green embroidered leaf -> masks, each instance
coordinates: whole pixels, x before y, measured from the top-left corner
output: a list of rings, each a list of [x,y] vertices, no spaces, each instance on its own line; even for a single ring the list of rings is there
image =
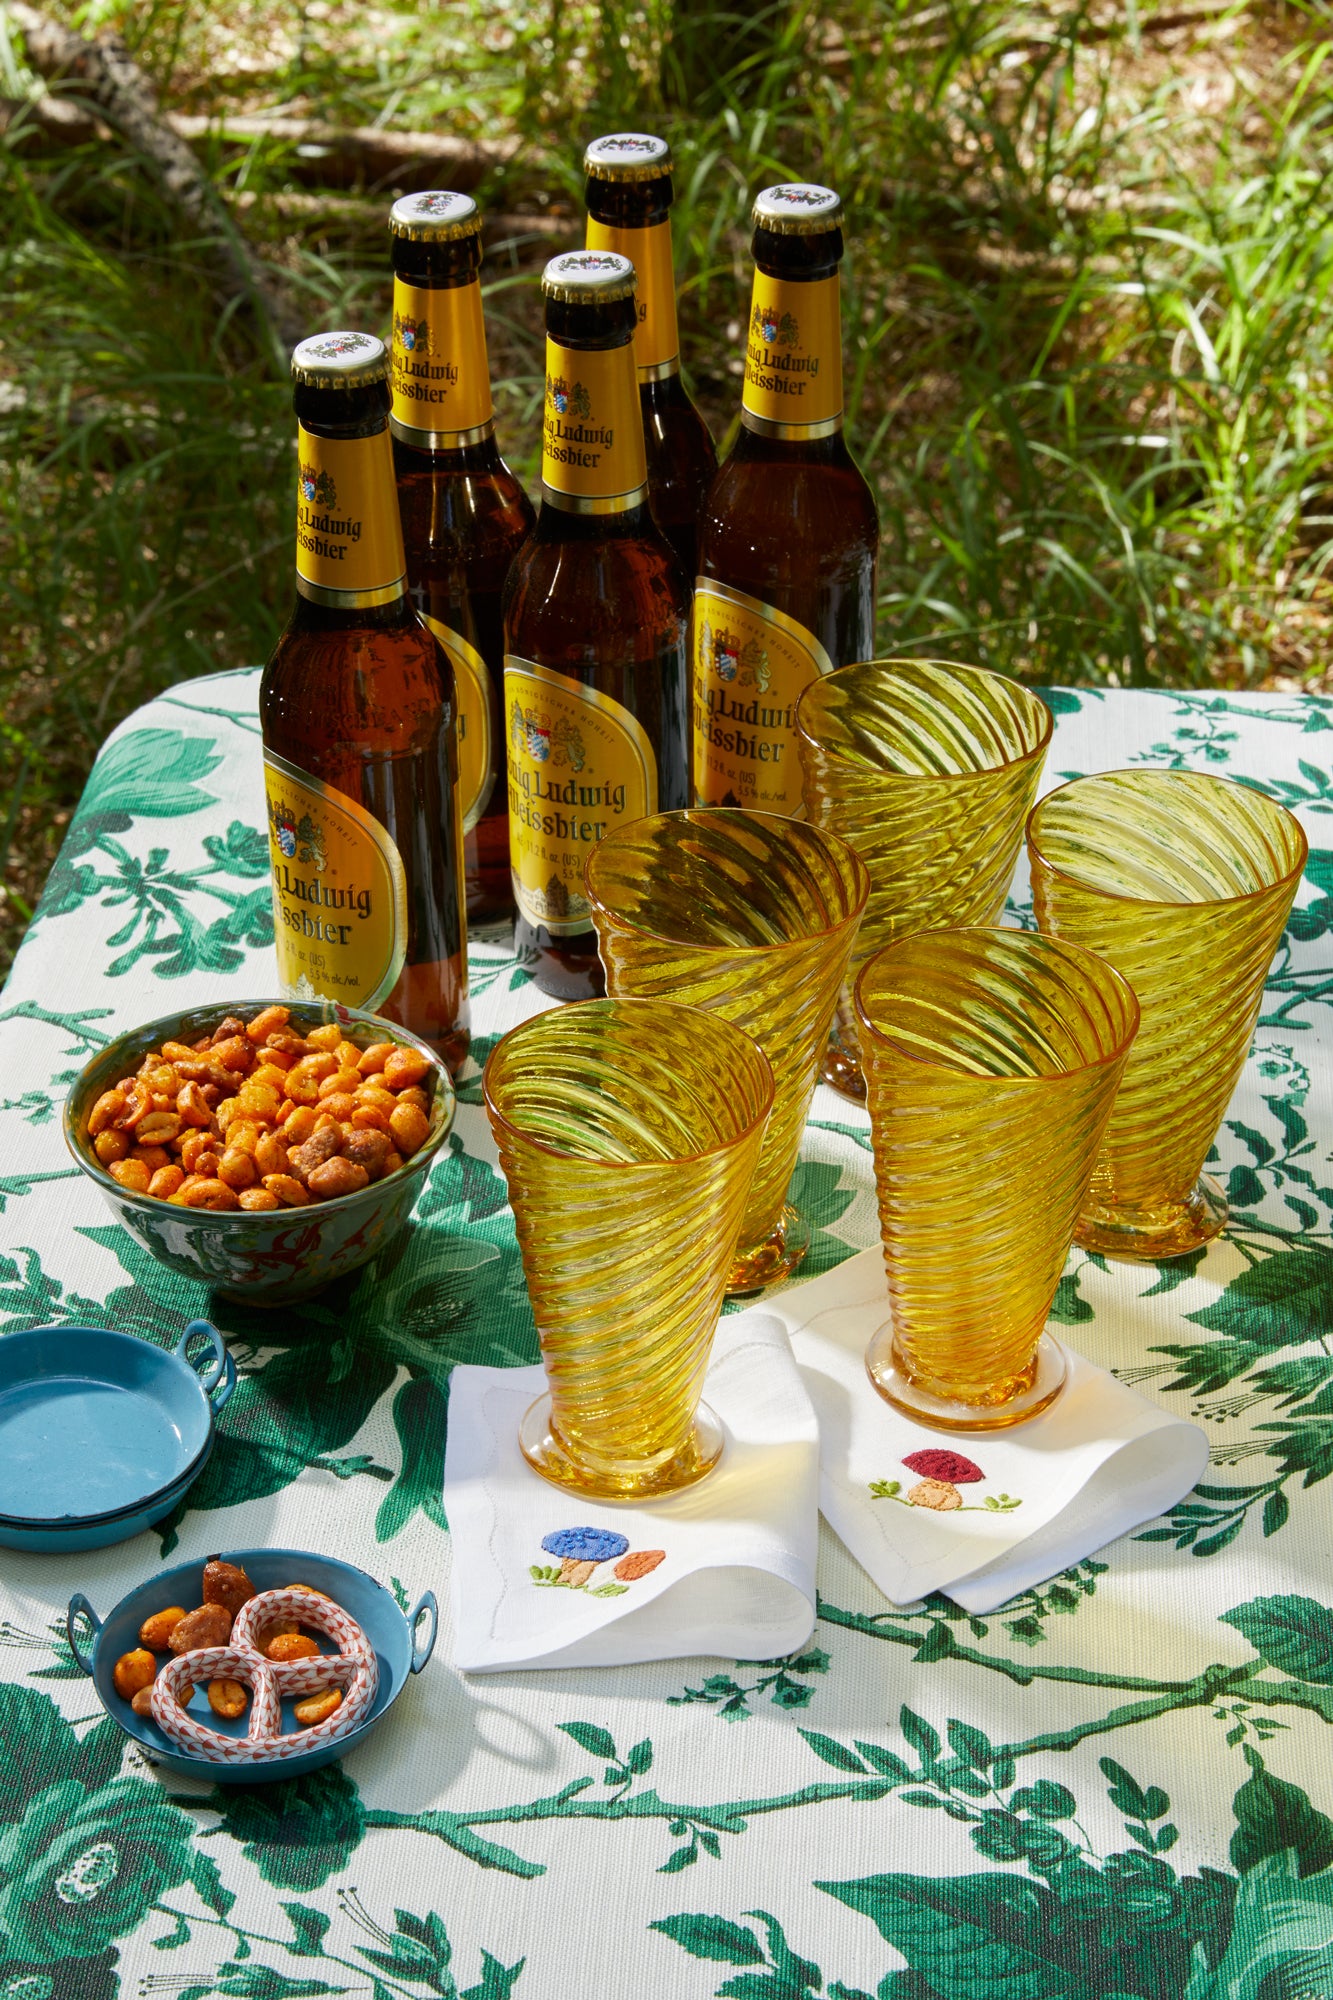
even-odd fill
[[[1243,1751],[1252,1775],[1234,1796],[1233,1809],[1237,1824],[1229,1849],[1232,1864],[1243,1874],[1267,1857],[1289,1849],[1297,1856],[1300,1876],[1318,1873],[1333,1863],[1333,1821],[1315,1809],[1300,1786],[1271,1776],[1259,1753],[1247,1745]]]
[[[648,1929],[662,1932],[696,1958],[741,1967],[765,1964],[765,1954],[757,1938],[749,1928],[730,1921],[719,1915],[682,1913],[649,1923]]]
[[[1280,1251],[1238,1274],[1216,1301],[1187,1315],[1190,1320],[1214,1331],[1265,1347],[1295,1346],[1318,1338],[1333,1320],[1333,1255],[1321,1248]]]
[[[426,1377],[417,1377],[401,1385],[393,1401],[393,1420],[402,1451],[402,1463],[398,1477],[376,1513],[375,1530],[377,1541],[385,1541],[400,1533],[418,1509],[441,1530],[447,1527],[443,1503],[443,1473],[447,1415],[446,1400],[434,1382]]]
[[[587,1722],[578,1721],[556,1725],[593,1757],[605,1761],[616,1759],[618,1755],[613,1737],[604,1727]]]
[[[1321,1685],[1333,1685],[1333,1611],[1308,1596],[1289,1594],[1255,1598],[1220,1615],[1222,1620],[1241,1632],[1264,1661],[1293,1677]]]
[[[860,1775],[867,1775],[867,1767],[857,1756],[833,1739],[819,1732],[801,1728],[799,1733],[820,1758],[835,1769]]]
[[[303,1903],[282,1902],[280,1906],[291,1923],[296,1937],[288,1949],[295,1956],[322,1956],[322,1940],[329,1928],[331,1919],[328,1915]]]
[[[614,1597],[626,1593],[629,1586],[618,1583],[607,1583],[593,1587],[583,1586],[585,1594],[594,1597]]]

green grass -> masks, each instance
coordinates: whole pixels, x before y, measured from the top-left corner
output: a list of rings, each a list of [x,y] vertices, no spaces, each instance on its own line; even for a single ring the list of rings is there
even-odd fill
[[[627,122],[666,130],[678,157],[676,246],[686,367],[720,439],[736,422],[750,199],[769,178],[811,176],[838,186],[849,208],[846,320],[852,436],[883,510],[880,647],[974,659],[1033,680],[1239,685],[1328,667],[1329,352],[1333,330],[1333,118],[1325,74],[1328,20],[1320,11],[1221,15],[1172,42],[1152,33],[1148,12],[966,0],[744,11],[703,0],[428,7],[397,0],[398,35],[367,29],[353,6],[97,0],[70,18],[123,31],[172,109],[268,109],[340,122],[522,136],[524,153],[480,195],[490,210],[579,206],[581,142]],[[6,718],[0,743],[0,831],[8,890],[2,949],[13,947],[99,740],[133,706],[177,678],[263,659],[285,615],[290,588],[291,412],[270,337],[238,308],[219,313],[202,244],[184,240],[148,169],[112,139],[62,153],[36,151],[12,132],[0,146],[0,659]],[[267,141],[210,163],[220,189],[247,196],[236,216],[305,322],[382,324],[388,304],[382,190],[322,221],[281,206],[293,158]],[[487,262],[488,320],[504,447],[527,478],[536,474],[540,244],[519,242]],[[37,88],[16,41],[0,45],[0,87],[12,99]]]

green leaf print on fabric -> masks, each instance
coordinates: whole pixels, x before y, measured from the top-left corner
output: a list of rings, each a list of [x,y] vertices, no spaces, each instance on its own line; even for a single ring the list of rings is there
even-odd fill
[[[805,1709],[817,1691],[806,1677],[827,1674],[831,1657],[818,1647],[778,1659],[735,1663],[738,1671],[756,1667],[766,1671],[744,1684],[728,1673],[711,1674],[697,1687],[687,1686],[681,1694],[666,1697],[669,1706],[704,1704],[713,1706],[720,1717],[730,1723],[750,1718],[750,1699],[766,1695],[772,1704],[785,1709]]]
[[[419,1508],[439,1529],[447,1528],[442,1496],[447,1407],[444,1397],[433,1381],[419,1377],[400,1386],[393,1402],[393,1421],[402,1451],[402,1464],[397,1480],[379,1508],[375,1525],[376,1539],[383,1542],[398,1534]]]
[[[1333,1984],[1333,1879],[1301,1880],[1297,1857],[1289,1851],[1267,1857],[1246,1873],[1236,1904],[1230,1942],[1216,1970],[1211,1970],[1205,1953],[1199,1948],[1183,2000],[1320,2000]]]
[[[1259,1753],[1247,1744],[1243,1752],[1253,1774],[1235,1795],[1233,1807],[1237,1823],[1230,1847],[1230,1859],[1242,1874],[1267,1857],[1288,1850],[1295,1855],[1300,1875],[1306,1876],[1320,1872],[1333,1862],[1333,1821],[1313,1807],[1306,1793],[1298,1786],[1270,1775]]]
[[[117,822],[112,831],[124,831],[133,817],[177,817],[192,814],[216,803],[216,794],[203,789],[199,781],[209,776],[223,760],[214,738],[187,736],[179,731],[150,728],[124,732],[109,742],[96,759],[71,829],[71,835]]]
[[[1294,1677],[1314,1684],[1333,1686],[1333,1612],[1307,1595],[1277,1595],[1256,1598],[1221,1614],[1221,1621],[1238,1629],[1265,1662]]]
[[[346,1864],[366,1833],[365,1811],[357,1788],[336,1763],[297,1779],[247,1790],[217,1787],[205,1799],[182,1801],[220,1815],[227,1834],[242,1844],[243,1851],[266,1881],[283,1890],[314,1891]]]

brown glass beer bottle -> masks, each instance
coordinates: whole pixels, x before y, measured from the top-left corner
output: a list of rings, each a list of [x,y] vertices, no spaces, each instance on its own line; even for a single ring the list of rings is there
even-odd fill
[[[839,284],[843,242],[840,198],[830,189],[797,183],[769,188],[758,197],[753,212],[755,274],[746,349],[741,425],[734,447],[713,483],[702,509],[693,642],[693,769],[696,800],[800,816],[802,791],[794,712],[801,689],[816,676],[873,656],[879,520],[872,493],[844,443]]]
[[[510,563],[532,528],[535,510],[496,445],[479,276],[481,216],[471,197],[445,190],[402,197],[391,210],[394,280],[390,421],[411,601],[450,657],[455,676],[467,913],[473,923],[505,918],[512,912],[502,716],[503,642],[501,594]]]
[[[687,579],[648,507],[644,442],[632,344],[636,322],[634,270],[616,253],[581,251],[558,256],[545,266],[546,354],[541,503],[535,532],[513,565],[505,593],[505,706],[516,949],[542,991],[566,1000],[601,994],[604,981],[582,883],[584,860],[595,842],[623,822],[689,802],[687,677],[690,595]]]
[[[452,669],[409,602],[389,434],[388,357],[383,343],[368,334],[341,331],[302,341],[292,356],[298,435],[296,601],[262,678],[260,704],[280,988],[288,998],[324,998],[376,1012],[418,1034],[456,1071],[469,1050],[467,971]]]
[[[647,134],[619,133],[596,139],[585,152],[588,249],[618,252],[633,262],[637,283],[637,325],[634,344],[647,457],[649,497],[654,516],[681,559],[688,580],[696,574],[699,511],[717,465],[710,431],[685,390],[681,378],[669,209],[673,200],[672,161],[666,141]]]

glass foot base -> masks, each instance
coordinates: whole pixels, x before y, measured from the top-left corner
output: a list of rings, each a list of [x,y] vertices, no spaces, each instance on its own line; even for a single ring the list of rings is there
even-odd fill
[[[997,1404],[972,1403],[940,1397],[918,1385],[901,1366],[894,1345],[891,1326],[886,1326],[870,1340],[866,1354],[867,1374],[878,1393],[898,1410],[923,1425],[950,1431],[983,1431],[1007,1428],[1025,1422],[1050,1406],[1063,1389],[1067,1370],[1065,1351],[1048,1333],[1038,1342],[1029,1381],[1018,1393]]]
[[[811,1237],[809,1224],[794,1206],[787,1203],[769,1235],[737,1256],[728,1278],[726,1297],[735,1298],[751,1295],[791,1275],[798,1266],[809,1248]]]
[[[1147,1209],[1111,1208],[1093,1209],[1081,1216],[1073,1239],[1083,1248],[1114,1258],[1138,1262],[1160,1262],[1195,1251],[1223,1232],[1229,1211],[1222,1187],[1208,1175],[1202,1175],[1187,1197],[1179,1202],[1164,1202]]]
[[[867,1095],[866,1081],[858,1058],[835,1041],[828,1045],[822,1061],[820,1074],[823,1081],[859,1103],[865,1103]]]
[[[720,1423],[704,1403],[699,1404],[690,1436],[682,1447],[666,1459],[610,1462],[591,1467],[576,1460],[555,1433],[551,1422],[552,1400],[548,1393],[532,1403],[519,1426],[519,1445],[525,1459],[541,1476],[556,1485],[602,1499],[636,1501],[649,1496],[668,1494],[695,1484],[714,1469],[722,1453],[725,1437]]]

